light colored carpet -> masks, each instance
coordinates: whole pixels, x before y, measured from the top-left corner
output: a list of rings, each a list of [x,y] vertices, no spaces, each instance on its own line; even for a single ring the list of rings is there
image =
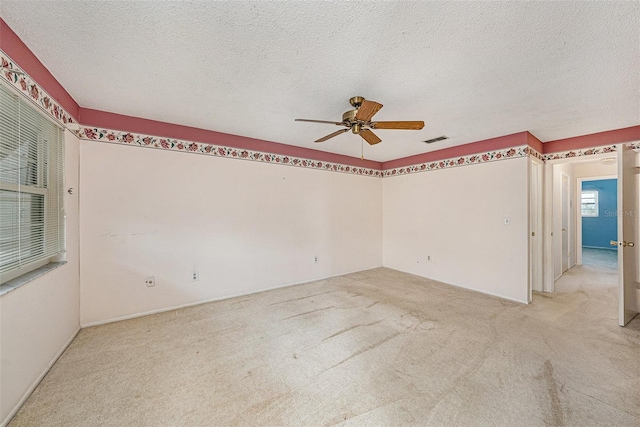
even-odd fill
[[[557,295],[535,294],[533,304],[527,306],[456,288],[393,270],[382,268],[297,286],[82,330],[13,420],[10,426],[109,426],[348,425],[580,425],[640,425],[640,322],[637,318],[626,328],[618,327],[615,274],[575,267],[559,282]]]
[[[582,264],[593,268],[604,269],[617,270],[618,266],[618,250],[589,248],[583,247],[582,250]]]

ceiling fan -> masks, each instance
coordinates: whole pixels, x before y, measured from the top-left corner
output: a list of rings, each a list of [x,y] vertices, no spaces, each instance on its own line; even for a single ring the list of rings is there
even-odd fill
[[[381,121],[375,122],[371,121],[372,117],[384,106],[374,101],[365,100],[362,96],[355,96],[348,101],[355,109],[347,111],[343,114],[341,122],[305,119],[295,119],[295,121],[332,124],[346,127],[323,137],[315,141],[316,143],[323,142],[350,130],[355,134],[358,134],[372,146],[382,141],[381,139],[372,132],[371,129],[421,130],[424,126],[424,121]]]

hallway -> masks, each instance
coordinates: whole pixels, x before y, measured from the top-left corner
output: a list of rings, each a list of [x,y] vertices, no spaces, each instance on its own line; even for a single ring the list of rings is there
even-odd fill
[[[618,312],[618,287],[617,252],[598,249],[583,248],[583,264],[574,266],[563,274],[555,283],[555,293],[549,294],[534,293],[534,303],[537,296],[550,299],[559,304],[566,304],[565,310],[570,310],[572,322],[585,320],[584,316],[593,319],[587,323],[592,323],[594,318],[598,318],[603,321],[610,322],[617,326]]]

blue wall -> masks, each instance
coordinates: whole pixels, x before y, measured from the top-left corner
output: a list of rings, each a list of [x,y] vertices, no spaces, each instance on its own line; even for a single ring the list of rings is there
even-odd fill
[[[617,179],[608,179],[606,180],[582,181],[582,190],[598,190],[599,206],[599,217],[582,217],[582,246],[614,249],[610,244],[611,240],[617,240]]]

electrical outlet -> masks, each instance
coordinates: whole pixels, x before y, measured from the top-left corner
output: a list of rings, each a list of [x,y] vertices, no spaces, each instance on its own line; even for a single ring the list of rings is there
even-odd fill
[[[154,287],[155,285],[155,280],[154,276],[150,276],[146,278],[145,283],[147,287]]]
[[[196,270],[192,272],[191,277],[191,281],[194,282],[199,280],[199,271]]]
[[[313,258],[313,263],[316,264],[319,262],[319,258],[316,254]]]
[[[510,219],[509,217],[505,217],[504,220],[504,225],[506,226],[510,226],[511,224]]]
[[[432,259],[431,255],[427,255],[427,262],[431,262],[432,260]]]

